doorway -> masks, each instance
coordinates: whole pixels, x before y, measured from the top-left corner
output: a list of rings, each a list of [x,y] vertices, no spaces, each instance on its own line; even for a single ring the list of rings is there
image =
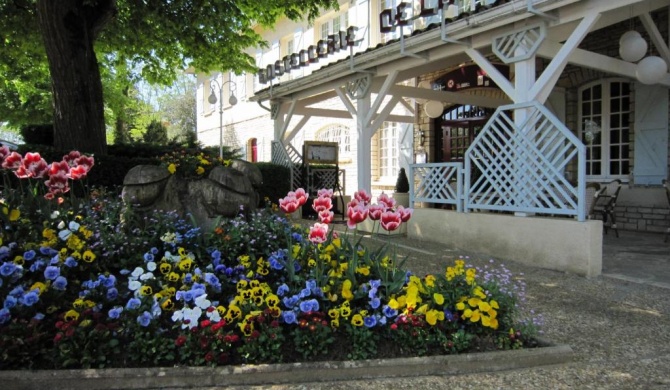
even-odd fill
[[[474,140],[478,133],[483,129],[494,110],[487,108],[465,105],[451,106],[445,111],[441,117],[436,119],[437,138],[436,149],[437,162],[463,162],[465,158],[465,153]]]

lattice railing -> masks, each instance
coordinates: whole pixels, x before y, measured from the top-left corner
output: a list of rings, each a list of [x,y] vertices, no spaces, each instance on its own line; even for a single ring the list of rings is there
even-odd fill
[[[291,190],[294,190],[302,186],[302,172],[300,166],[302,158],[295,148],[294,148],[289,144],[286,148],[280,141],[272,141],[271,145],[272,149],[272,163],[289,168],[291,171]]]
[[[309,169],[309,182],[307,190],[309,194],[316,195],[319,189],[331,189],[336,190],[338,187],[343,185],[342,181],[344,176],[344,170],[339,170],[323,168],[324,169]]]
[[[458,211],[462,210],[462,164],[460,163],[429,163],[425,164],[411,164],[409,170],[410,176],[410,206],[417,202],[424,202],[455,205]]]
[[[465,161],[465,177],[464,206],[466,212],[473,209],[564,215],[574,215],[582,222],[585,217],[585,147],[548,109],[536,102],[499,107],[467,151]],[[573,186],[564,176],[566,165],[576,158],[578,168],[578,187]],[[521,114],[526,115],[526,120],[517,125],[505,111],[517,110],[517,115]]]

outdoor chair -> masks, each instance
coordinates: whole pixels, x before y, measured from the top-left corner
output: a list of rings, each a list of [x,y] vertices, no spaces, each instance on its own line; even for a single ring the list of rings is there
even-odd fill
[[[594,212],[596,201],[598,195],[601,191],[601,186],[597,183],[593,182],[586,185],[585,211],[586,219],[594,219]]]
[[[621,180],[617,179],[603,186],[596,196],[594,207],[594,214],[600,213],[602,216],[604,231],[606,235],[608,231],[608,222],[610,227],[614,230],[616,237],[619,237],[616,222],[615,213],[614,211],[619,193],[621,189]]]
[[[670,210],[670,184],[667,179],[663,179],[663,187],[665,188],[666,196],[668,203],[668,207]],[[667,242],[670,235],[670,226],[668,226],[668,227],[665,234],[664,241],[665,242]]]

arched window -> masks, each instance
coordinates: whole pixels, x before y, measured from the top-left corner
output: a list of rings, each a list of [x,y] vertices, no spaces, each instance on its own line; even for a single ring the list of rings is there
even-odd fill
[[[340,159],[349,156],[351,151],[350,132],[349,127],[338,124],[334,124],[325,127],[317,131],[315,137],[317,141],[328,142],[337,142],[339,146],[338,154]]]
[[[257,162],[258,160],[257,144],[257,140],[256,138],[252,138],[247,141],[247,148],[246,152],[247,156],[247,161],[252,162]]]
[[[608,180],[625,177],[630,172],[630,143],[631,139],[630,128],[630,114],[631,110],[630,93],[630,84],[623,80],[605,80],[590,84],[579,89],[579,124],[580,136],[587,148],[586,167],[587,178]]]

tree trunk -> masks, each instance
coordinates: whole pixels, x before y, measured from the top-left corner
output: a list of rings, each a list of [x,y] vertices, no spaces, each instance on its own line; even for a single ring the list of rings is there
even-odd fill
[[[57,149],[78,151],[99,154],[106,154],[106,141],[102,86],[98,63],[93,47],[96,35],[110,19],[115,9],[113,0],[103,0],[87,5],[85,0],[38,0],[37,7],[40,27],[46,50],[51,75],[54,110],[54,142]]]

